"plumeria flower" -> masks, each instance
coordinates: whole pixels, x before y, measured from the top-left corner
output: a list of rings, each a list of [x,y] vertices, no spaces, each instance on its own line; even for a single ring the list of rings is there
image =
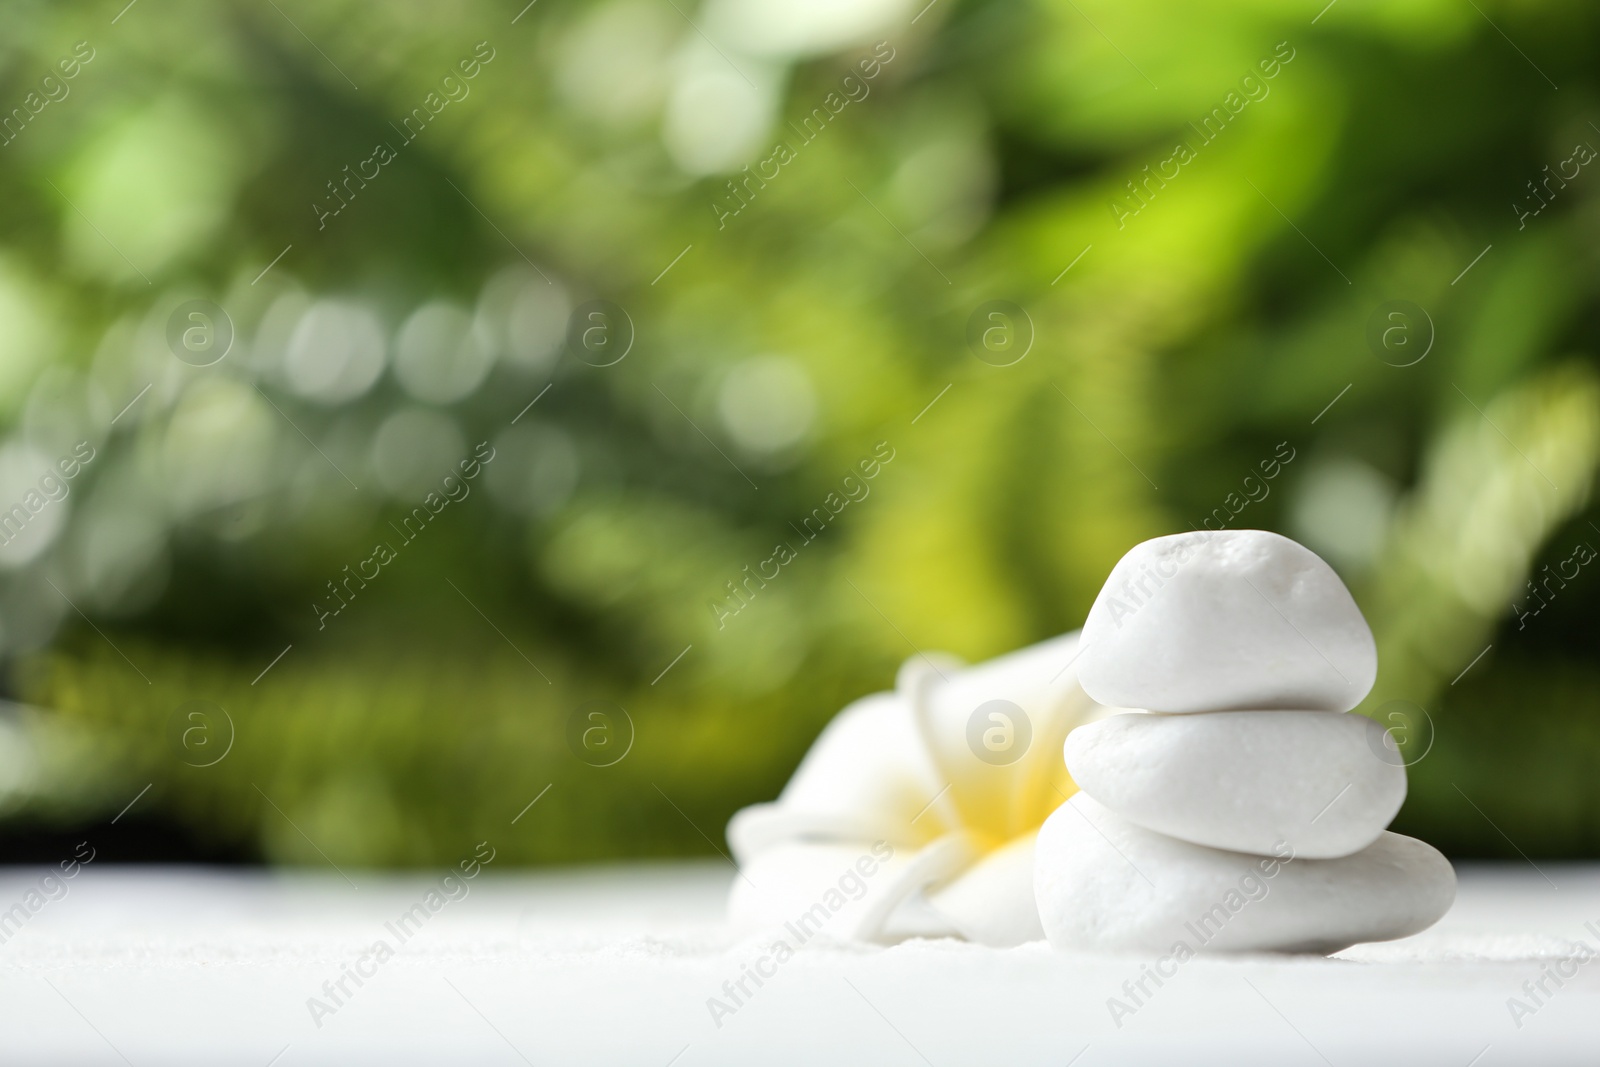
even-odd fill
[[[1076,790],[1064,767],[1061,747],[1070,729],[1113,713],[1084,694],[1073,667],[1080,636],[1074,632],[968,668],[951,656],[918,654],[901,667],[894,691],[860,698],[837,715],[810,749],[777,801],[745,808],[734,816],[726,833],[740,868],[729,901],[734,926],[751,931],[782,924],[803,941],[823,927],[833,939],[890,942],[912,936],[957,936],[986,945],[1009,946],[1044,937],[1033,893],[1033,849],[1038,826]]]

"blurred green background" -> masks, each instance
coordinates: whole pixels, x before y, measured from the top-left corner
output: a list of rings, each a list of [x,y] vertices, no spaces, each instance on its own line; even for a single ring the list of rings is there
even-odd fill
[[[505,862],[544,863],[711,853],[736,807],[774,796],[823,722],[919,648],[981,659],[1078,626],[1111,564],[1137,540],[1208,524],[1276,529],[1324,553],[1351,586],[1380,639],[1381,681],[1364,708],[1405,737],[1412,791],[1398,825],[1459,857],[1600,855],[1593,483],[1599,446],[1600,230],[1598,11],[1577,2],[1142,0],[768,0],[114,3],[8,3],[0,16],[0,509],[24,508],[0,550],[0,651],[10,708],[0,720],[3,858],[27,859],[88,835],[111,858],[417,865],[452,862],[489,837]],[[609,722],[627,756],[596,767],[568,743],[575,723]],[[797,549],[775,578],[731,593],[785,541]],[[68,481],[48,474],[82,442],[94,455]],[[401,520],[450,491],[412,544]],[[481,441],[492,460],[447,485]],[[801,526],[820,507],[830,521],[811,541]]]

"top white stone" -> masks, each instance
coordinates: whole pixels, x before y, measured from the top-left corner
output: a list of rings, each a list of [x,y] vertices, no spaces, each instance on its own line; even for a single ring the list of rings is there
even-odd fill
[[[1266,531],[1240,530],[1186,533],[1153,539],[1135,546],[1115,566],[1086,619],[1077,671],[1083,690],[1100,704],[1172,713],[1275,708],[1348,711],[1371,691],[1378,661],[1373,636],[1353,598],[1334,571],[1316,554],[1290,539]]]

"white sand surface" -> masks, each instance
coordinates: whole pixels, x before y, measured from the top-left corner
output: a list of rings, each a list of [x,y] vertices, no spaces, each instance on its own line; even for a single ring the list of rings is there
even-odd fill
[[[998,951],[950,941],[912,941],[888,948],[809,945],[781,965],[717,1020],[707,1004],[767,952],[771,938],[734,939],[719,920],[732,872],[727,865],[636,866],[531,874],[486,871],[402,943],[386,925],[423,899],[438,878],[347,871],[354,887],[338,875],[90,866],[0,945],[0,1064],[275,1065],[380,1063],[625,1064],[641,1067],[792,1064],[957,1065],[1437,1064],[1452,1067],[1600,1062],[1600,963],[1562,963],[1568,974],[1535,1004],[1522,986],[1600,939],[1600,865],[1462,866],[1459,903],[1439,926],[1405,942],[1357,947],[1333,959],[1248,957],[1189,959],[1117,1021],[1108,1006],[1152,959],[1066,956],[1039,944]],[[397,949],[356,985],[348,977],[337,1007],[323,992],[381,938]],[[0,913],[38,885],[42,870],[0,870]],[[1509,997],[1536,1009],[1514,1020]],[[336,1009],[313,1019],[313,996]]]

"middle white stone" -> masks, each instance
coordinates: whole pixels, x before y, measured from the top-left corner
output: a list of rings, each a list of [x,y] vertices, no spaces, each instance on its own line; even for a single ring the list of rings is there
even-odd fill
[[[1072,731],[1064,745],[1067,769],[1081,790],[1113,812],[1139,826],[1194,844],[1260,855],[1281,855],[1285,846],[1301,859],[1349,856],[1374,842],[1396,815],[1406,795],[1406,774],[1390,734],[1366,716],[1338,712],[1265,710],[1172,714],[1122,713]]]

